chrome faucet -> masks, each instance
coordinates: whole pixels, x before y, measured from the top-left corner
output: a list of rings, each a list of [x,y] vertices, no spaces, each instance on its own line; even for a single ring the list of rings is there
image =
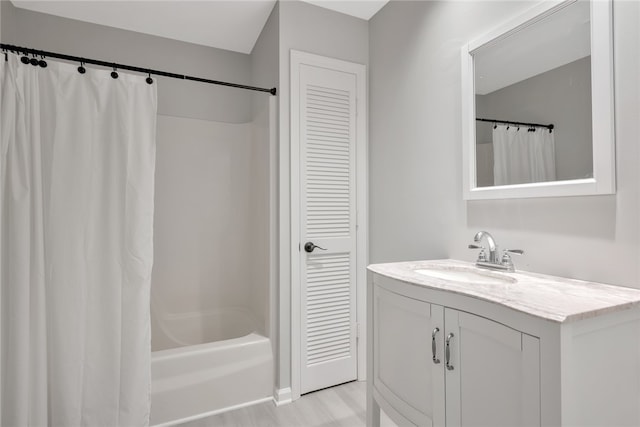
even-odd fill
[[[474,237],[474,242],[481,243],[482,239],[486,238],[489,249],[489,263],[498,263],[497,258],[497,254],[498,248],[493,237],[489,232],[485,231],[479,231]]]
[[[511,253],[520,255],[524,253],[524,250],[514,249],[510,249],[504,250],[500,259],[498,256],[498,247],[492,235],[486,231],[479,231],[474,237],[474,242],[477,244],[470,244],[469,249],[480,249],[476,263],[476,266],[484,268],[494,269],[512,272],[516,270],[509,254]],[[484,237],[487,241],[489,252],[489,257],[487,258],[484,247],[481,244]]]

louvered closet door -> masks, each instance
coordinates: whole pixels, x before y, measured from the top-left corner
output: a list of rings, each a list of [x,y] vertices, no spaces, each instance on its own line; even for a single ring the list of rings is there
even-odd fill
[[[310,242],[327,250],[316,249],[310,253],[301,250],[301,376],[301,394],[357,379],[356,317],[356,220],[355,171],[356,75],[328,69],[302,65],[300,69],[300,135],[301,243]]]

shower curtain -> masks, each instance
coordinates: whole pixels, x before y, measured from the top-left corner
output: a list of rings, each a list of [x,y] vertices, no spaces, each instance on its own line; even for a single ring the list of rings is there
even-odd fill
[[[143,76],[123,75],[113,80],[106,70],[90,70],[80,75],[74,65],[50,62],[47,69],[23,64],[17,56],[9,53],[7,62],[0,56],[0,330],[1,425],[14,426],[56,425],[65,426],[128,426],[148,424],[150,401],[150,324],[149,315],[155,151],[156,86],[146,84]]]
[[[551,181],[556,180],[555,165],[555,149],[554,134],[543,128],[535,128],[535,131],[530,131],[525,127],[498,125],[493,128],[494,174],[494,185],[507,185]]]

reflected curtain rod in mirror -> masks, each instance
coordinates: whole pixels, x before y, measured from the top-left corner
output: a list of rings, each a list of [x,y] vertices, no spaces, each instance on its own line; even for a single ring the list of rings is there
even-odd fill
[[[531,123],[511,121],[491,119],[481,118],[476,118],[476,121],[489,122],[496,124],[504,124],[520,126],[527,127],[539,127],[546,128],[551,132],[554,128],[554,124],[543,124]]]
[[[562,1],[543,1],[487,33],[467,43],[461,50],[463,196],[465,200],[600,195],[615,194],[615,156],[613,70],[612,0],[566,0]],[[495,129],[483,121],[501,124],[518,123],[553,123],[553,132],[536,132],[512,134],[499,126]],[[488,117],[499,117],[504,120],[495,120]]]

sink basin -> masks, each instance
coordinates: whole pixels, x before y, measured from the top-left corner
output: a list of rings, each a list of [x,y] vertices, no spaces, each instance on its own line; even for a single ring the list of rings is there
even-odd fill
[[[477,271],[470,269],[441,269],[431,268],[429,269],[421,269],[413,270],[417,273],[430,277],[442,280],[482,285],[497,285],[501,284],[516,283],[515,279],[511,277]]]

